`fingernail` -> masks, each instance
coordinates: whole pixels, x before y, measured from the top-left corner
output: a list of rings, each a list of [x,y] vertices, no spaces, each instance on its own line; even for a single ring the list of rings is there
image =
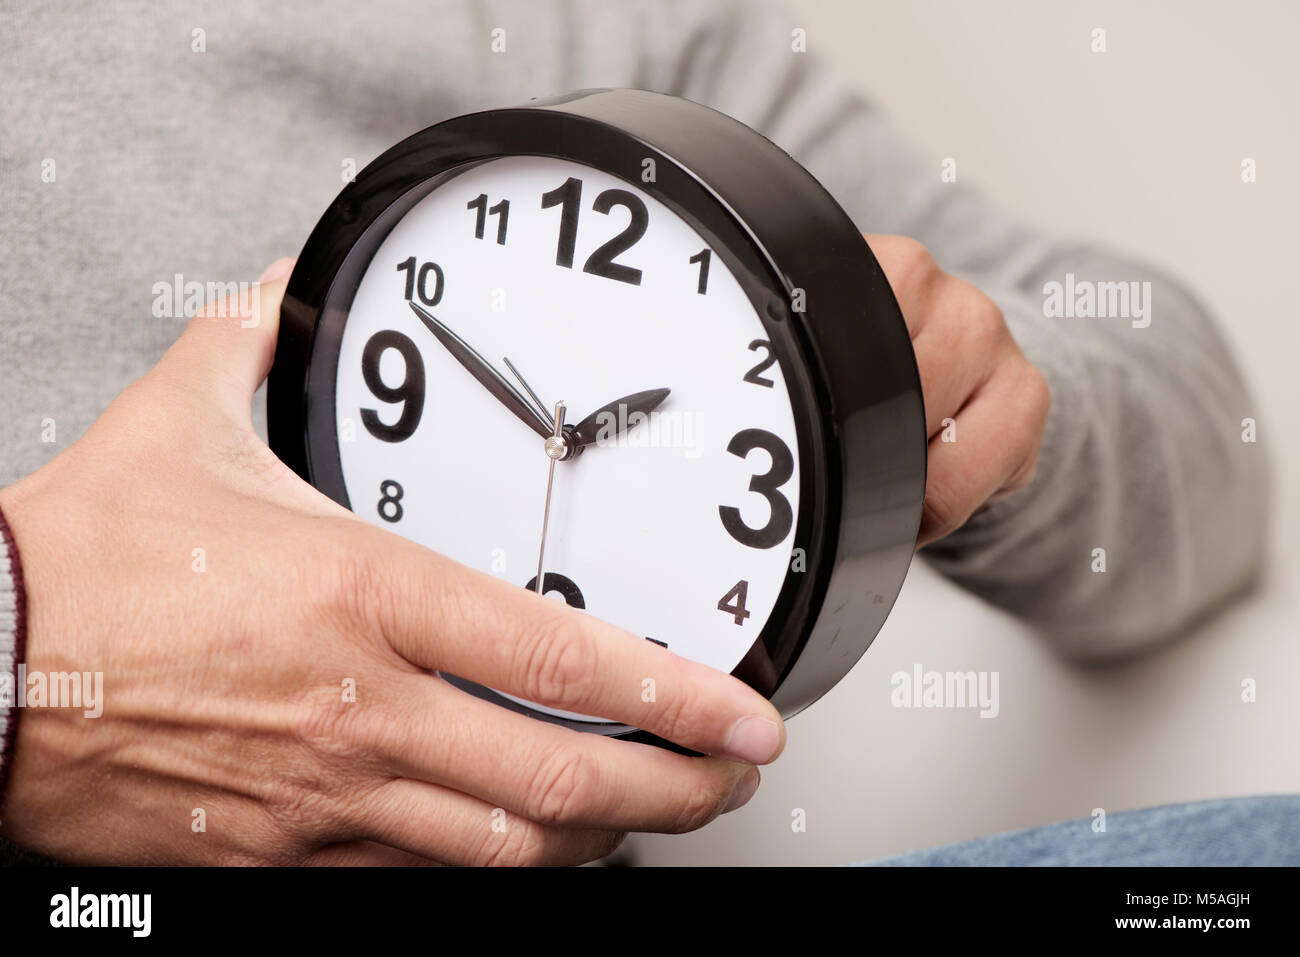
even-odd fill
[[[727,754],[739,760],[754,764],[768,763],[775,755],[780,746],[781,734],[779,726],[772,720],[758,716],[753,715],[740,718],[733,726],[724,745]]]
[[[287,277],[290,273],[295,261],[291,258],[282,258],[269,265],[257,281],[260,283],[270,283]]]
[[[738,782],[727,804],[721,813],[725,814],[735,810],[747,804],[756,792],[760,782],[760,775],[757,768],[751,768]]]

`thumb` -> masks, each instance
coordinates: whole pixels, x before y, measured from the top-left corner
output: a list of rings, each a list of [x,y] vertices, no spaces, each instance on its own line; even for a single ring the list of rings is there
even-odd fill
[[[164,358],[170,373],[184,378],[190,389],[199,392],[204,400],[235,421],[251,427],[251,402],[254,393],[266,378],[274,359],[279,323],[280,305],[295,259],[283,258],[272,263],[254,283],[228,283],[220,290],[227,295],[208,301],[190,321],[184,333]]]

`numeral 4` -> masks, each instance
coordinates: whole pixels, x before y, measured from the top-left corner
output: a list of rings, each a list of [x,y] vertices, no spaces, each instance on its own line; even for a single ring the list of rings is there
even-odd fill
[[[720,599],[717,605],[718,610],[731,614],[737,626],[743,625],[745,619],[749,618],[752,614],[745,607],[749,582],[741,580]]]

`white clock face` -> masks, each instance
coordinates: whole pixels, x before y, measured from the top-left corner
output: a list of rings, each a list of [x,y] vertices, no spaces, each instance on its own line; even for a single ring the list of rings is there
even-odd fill
[[[617,399],[646,390],[669,389],[668,397],[646,417],[605,418],[600,440],[555,466],[543,565],[548,595],[727,673],[735,668],[766,624],[789,571],[799,502],[799,446],[790,397],[766,331],[736,279],[691,226],[637,186],[587,166],[549,158],[522,156],[485,162],[449,179],[416,204],[381,243],[361,281],[342,332],[335,399],[341,466],[349,502],[358,515],[468,565],[525,588],[536,576],[550,463],[542,438],[477,380],[410,307],[414,302],[518,386],[506,358],[550,411],[562,399],[570,426]]]

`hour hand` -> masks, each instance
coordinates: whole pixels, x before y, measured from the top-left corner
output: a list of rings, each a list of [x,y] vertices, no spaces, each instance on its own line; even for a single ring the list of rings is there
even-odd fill
[[[434,316],[414,302],[409,302],[412,311],[457,361],[473,375],[494,397],[543,438],[549,438],[552,434],[552,426],[532,408],[519,392],[500,373],[466,342]]]
[[[669,388],[659,388],[631,394],[615,400],[601,407],[568,431],[570,450],[565,457],[572,457],[599,439],[614,438],[635,423],[631,420],[634,413],[644,417],[660,405],[670,393]]]

